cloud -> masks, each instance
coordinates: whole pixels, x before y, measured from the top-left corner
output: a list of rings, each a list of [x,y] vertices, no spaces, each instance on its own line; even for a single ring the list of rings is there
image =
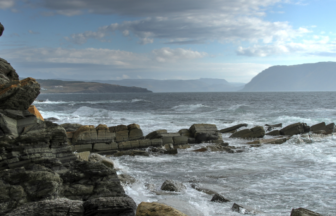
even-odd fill
[[[304,40],[300,43],[291,42],[285,43],[278,43],[266,45],[255,45],[247,48],[239,47],[236,52],[237,54],[242,56],[259,57],[264,57],[276,55],[297,54],[311,55],[320,56],[334,56],[336,53],[336,41],[331,41],[329,36],[320,36],[314,35],[311,40]]]
[[[31,34],[36,34],[34,35],[39,34],[41,33],[33,31],[31,30],[29,30],[27,31]]]
[[[256,74],[270,66],[263,64],[239,63],[236,64],[208,62],[206,59],[208,55],[207,53],[179,48],[175,49],[167,48],[155,49],[148,53],[136,53],[117,50],[88,48],[86,49],[67,49],[59,48],[55,49],[49,48],[23,48],[19,49],[0,50],[0,55],[10,62],[14,62],[13,66],[21,76],[28,76],[38,78],[52,78],[85,79],[115,79],[123,77],[132,78],[136,78],[140,77],[144,78],[163,79],[197,79],[203,77],[228,79],[230,81],[243,82],[247,82]]]
[[[0,9],[7,9],[13,7],[15,4],[15,0],[1,0],[0,3]]]

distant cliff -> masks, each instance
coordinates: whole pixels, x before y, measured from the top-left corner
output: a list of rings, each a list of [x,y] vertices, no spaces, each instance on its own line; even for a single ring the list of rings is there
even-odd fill
[[[149,89],[154,92],[220,92],[237,91],[243,88],[244,83],[232,83],[228,82],[224,79],[200,78],[202,79],[186,80],[166,80],[144,79],[135,79],[113,80],[94,80],[94,82],[107,83],[112,84],[116,84],[126,86],[136,86]]]
[[[305,64],[289,66],[274,66],[267,69],[263,71],[256,76],[247,84],[242,91],[336,91],[336,62],[319,62],[321,63]]]
[[[101,83],[93,82],[72,81],[50,80],[43,80],[39,79],[38,82],[41,86],[41,93],[152,93],[152,92],[144,88],[136,87],[129,87],[117,85]]]

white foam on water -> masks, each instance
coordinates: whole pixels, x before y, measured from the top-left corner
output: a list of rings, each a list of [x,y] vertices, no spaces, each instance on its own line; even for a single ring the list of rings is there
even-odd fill
[[[173,110],[180,112],[185,112],[183,111],[189,112],[194,111],[200,108],[208,108],[209,106],[202,104],[191,104],[187,105],[183,104],[181,105],[180,105],[172,107]]]
[[[152,102],[147,100],[141,99],[132,99],[131,101],[132,103],[141,102],[146,102],[150,103]]]

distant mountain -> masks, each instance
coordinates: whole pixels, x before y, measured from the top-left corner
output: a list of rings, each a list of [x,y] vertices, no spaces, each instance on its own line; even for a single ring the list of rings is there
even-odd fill
[[[242,89],[245,83],[230,83],[223,79],[218,79],[202,78],[195,80],[166,80],[144,79],[135,79],[113,80],[94,80],[94,82],[98,82],[105,83],[121,85],[126,86],[135,86],[139,87],[146,88],[154,92],[218,92],[237,91]]]
[[[117,85],[108,84],[93,82],[72,81],[52,80],[47,80],[37,79],[41,86],[41,93],[132,93],[152,93],[152,92],[144,88],[136,87],[128,87]]]
[[[241,91],[336,91],[336,62],[321,62],[319,63],[305,64],[289,66],[274,66],[267,69],[263,71],[256,76],[247,84],[245,86]]]

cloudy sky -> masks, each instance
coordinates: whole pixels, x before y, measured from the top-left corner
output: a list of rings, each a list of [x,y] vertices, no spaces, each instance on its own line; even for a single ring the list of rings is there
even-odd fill
[[[326,61],[334,61],[336,54],[336,31],[334,21],[336,17],[336,0],[187,0],[43,0],[0,0],[0,21],[5,27],[5,31],[0,40],[0,56],[10,62],[22,77],[76,79],[80,80],[101,79],[167,79],[223,78],[230,82],[249,82],[253,76],[273,65],[288,65]]]

